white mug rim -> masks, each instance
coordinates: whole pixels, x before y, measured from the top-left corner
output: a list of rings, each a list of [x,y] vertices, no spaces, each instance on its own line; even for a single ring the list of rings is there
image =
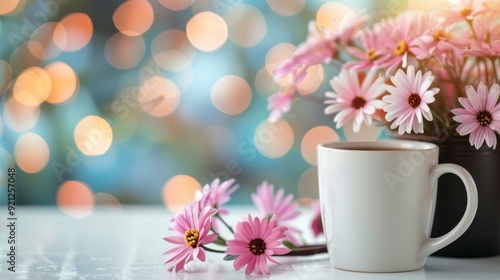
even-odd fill
[[[438,149],[437,145],[429,142],[406,140],[378,140],[376,141],[329,141],[318,144],[318,150],[327,151],[359,153],[400,153],[404,152],[427,151]],[[376,148],[376,150],[362,149],[367,147],[372,148]]]

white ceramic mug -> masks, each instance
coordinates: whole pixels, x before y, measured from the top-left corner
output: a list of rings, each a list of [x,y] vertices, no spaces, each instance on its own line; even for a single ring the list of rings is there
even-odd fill
[[[392,272],[416,270],[423,267],[427,256],[451,243],[464,233],[473,221],[478,205],[476,186],[470,174],[463,168],[454,164],[438,164],[438,147],[430,143],[411,141],[392,140],[371,142],[329,142],[318,145],[318,165],[320,201],[323,227],[331,263],[334,267],[345,270],[369,272]],[[444,236],[434,238],[430,238],[437,188],[437,180],[443,173],[453,173],[461,178],[467,191],[467,207],[463,217],[456,227]]]

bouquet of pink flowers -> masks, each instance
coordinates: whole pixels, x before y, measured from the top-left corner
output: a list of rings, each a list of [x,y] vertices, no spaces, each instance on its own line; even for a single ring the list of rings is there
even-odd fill
[[[309,34],[306,41],[299,45],[288,59],[276,66],[274,74],[275,79],[290,77],[289,82],[280,91],[269,98],[270,120],[275,121],[291,109],[292,102],[298,97],[297,90],[307,73],[309,67],[321,63],[341,65],[340,73],[330,81],[333,92],[326,92],[325,114],[335,114],[333,119],[338,129],[348,123],[352,123],[354,131],[359,131],[362,124],[371,125],[375,120],[401,135],[405,133],[421,133],[438,138],[469,135],[469,143],[479,149],[485,143],[494,149],[497,143],[496,132],[500,132],[500,106],[497,102],[500,92],[499,82],[500,52],[500,2],[492,0],[459,0],[444,8],[426,12],[409,10],[395,17],[372,22],[368,16],[356,13],[348,14],[333,30],[323,27],[319,29],[314,21],[309,24]]]
[[[274,186],[265,182],[259,185],[256,192],[252,196],[253,203],[260,210],[262,215],[252,217],[249,213],[248,218],[237,223],[234,230],[225,220],[223,216],[229,214],[224,205],[230,200],[230,196],[239,186],[234,184],[235,180],[231,179],[223,182],[216,178],[212,183],[204,186],[202,192],[198,192],[197,200],[189,204],[171,220],[170,230],[177,232],[177,235],[164,238],[164,240],[175,246],[171,249],[164,253],[170,256],[165,263],[168,271],[177,271],[185,269],[186,264],[196,259],[204,262],[206,258],[205,251],[209,252],[226,254],[224,260],[234,260],[233,265],[234,269],[239,270],[246,266],[245,273],[269,274],[268,261],[279,265],[272,255],[292,256],[309,255],[326,252],[326,245],[304,245],[301,239],[301,231],[289,224],[302,213],[298,210],[298,203],[292,202],[293,194],[285,195],[282,187],[274,193]],[[322,231],[319,207],[314,207],[314,215],[311,228],[315,236],[321,235]],[[226,227],[233,236],[230,240],[222,237],[219,225],[219,221]],[[225,250],[216,249],[212,246],[224,247]]]

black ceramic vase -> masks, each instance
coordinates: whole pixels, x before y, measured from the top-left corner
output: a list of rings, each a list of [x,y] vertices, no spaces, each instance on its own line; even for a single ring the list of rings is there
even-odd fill
[[[439,163],[455,163],[467,169],[471,174],[476,184],[478,192],[478,208],[475,218],[468,230],[457,240],[434,254],[438,256],[457,257],[480,257],[495,256],[500,254],[500,147],[494,150],[484,145],[478,150],[469,144],[468,137],[451,137],[437,144],[440,148],[439,157]],[[445,174],[438,179],[438,187],[437,200],[431,237],[437,237],[446,234],[458,224],[466,208],[466,192],[460,179],[453,174]]]

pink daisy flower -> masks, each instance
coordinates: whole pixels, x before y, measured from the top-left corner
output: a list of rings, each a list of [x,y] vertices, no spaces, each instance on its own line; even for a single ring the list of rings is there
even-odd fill
[[[395,76],[391,77],[391,80],[395,86],[385,86],[390,95],[383,96],[383,100],[389,104],[382,109],[387,113],[385,117],[388,122],[394,121],[391,126],[391,130],[399,126],[398,132],[401,136],[404,132],[409,133],[413,130],[416,133],[423,133],[423,117],[429,121],[433,120],[432,114],[428,104],[435,101],[434,95],[439,92],[439,88],[428,89],[435,78],[430,71],[426,73],[422,77],[422,72],[418,71],[416,75],[414,67],[410,65],[405,74],[403,70],[399,69]]]
[[[466,49],[470,42],[469,34],[465,33],[466,32],[457,34],[453,31],[451,26],[443,25],[441,21],[435,16],[432,16],[427,19],[425,29],[430,31],[416,39],[415,46],[412,50],[416,58],[422,60],[435,56],[443,64],[457,65],[456,61],[462,59],[462,50]]]
[[[332,59],[338,56],[338,43],[347,44],[353,39],[357,31],[368,21],[369,17],[363,14],[350,13],[343,18],[340,25],[335,24],[335,31],[324,27],[319,31],[316,22],[311,21],[308,26],[308,36],[305,42],[299,45],[289,58],[275,67],[274,74],[274,79],[278,80],[290,74],[295,74],[294,79],[299,79],[306,74],[308,68],[314,65],[322,63],[330,63]],[[294,83],[298,86],[301,83],[294,80]]]
[[[380,67],[387,69],[387,72],[392,72],[392,70],[401,65],[404,69],[408,65],[409,56],[415,54],[414,50],[418,39],[427,29],[421,27],[425,26],[426,19],[423,13],[412,11],[407,11],[398,16],[395,20],[391,19],[380,22],[377,28],[380,30],[377,35],[385,39],[386,44],[385,49],[390,55],[389,58],[380,63]]]
[[[219,211],[212,221],[213,226],[216,231],[219,231],[217,220],[216,218],[221,218],[217,215],[225,215],[229,212],[222,206],[230,200],[230,196],[240,185],[233,185],[236,179],[227,180],[221,183],[218,178],[213,180],[211,184],[206,184],[203,188],[201,192],[196,193],[197,198],[200,204],[200,210],[208,206],[215,208]]]
[[[353,47],[349,47],[345,50],[358,59],[345,63],[342,67],[343,69],[354,70],[367,70],[373,67],[378,65],[382,61],[384,61],[391,55],[386,52],[384,45],[385,45],[385,39],[378,34],[376,30],[365,30],[360,36],[360,41],[362,45],[363,49]]]
[[[485,0],[459,0],[458,3],[451,4],[448,8],[438,11],[437,15],[443,19],[445,24],[450,25],[459,22],[463,20],[471,21],[478,15],[482,13],[486,10]]]
[[[172,221],[170,229],[177,232],[181,236],[173,236],[164,238],[165,241],[172,243],[177,246],[165,252],[164,254],[173,254],[175,255],[166,261],[168,272],[173,270],[177,271],[182,270],[187,263],[195,258],[205,262],[205,251],[201,246],[212,242],[217,239],[217,234],[208,234],[212,226],[212,217],[218,211],[211,207],[205,207],[200,212],[199,203],[195,202],[185,207],[184,211],[176,215]]]
[[[382,77],[377,78],[377,71],[373,68],[360,83],[358,76],[358,72],[351,70],[342,70],[339,75],[333,78],[330,83],[335,92],[326,92],[326,96],[331,99],[325,101],[325,104],[332,104],[325,108],[325,114],[330,114],[337,113],[333,119],[338,129],[346,123],[354,119],[353,128],[355,132],[359,132],[361,125],[364,121],[367,125],[372,125],[372,116],[376,111],[376,109],[382,109],[384,103],[377,98],[385,92],[385,84]]]
[[[280,265],[280,263],[270,257],[273,255],[282,255],[290,252],[291,250],[283,247],[279,247],[281,244],[280,240],[285,237],[286,227],[276,225],[277,215],[273,215],[268,222],[267,218],[260,219],[256,217],[254,219],[248,214],[248,220],[238,222],[236,226],[236,231],[233,240],[227,240],[228,247],[226,253],[234,256],[238,256],[233,263],[233,267],[238,271],[246,265],[245,273],[248,275],[254,272],[258,274],[270,274],[267,261]]]
[[[284,189],[280,187],[274,196],[274,186],[264,181],[257,188],[257,192],[251,195],[252,200],[255,205],[266,217],[270,217],[275,214],[278,214],[278,218],[276,222],[280,225],[283,225],[283,222],[292,220],[300,215],[297,203],[292,203],[293,197],[292,193],[284,197]],[[302,243],[298,240],[298,236],[302,232],[298,229],[287,225],[288,230],[285,232],[287,240],[296,245],[300,245]]]
[[[299,45],[289,58],[275,67],[274,72],[274,79],[278,80],[286,76],[291,75],[291,85],[287,85],[280,90],[280,92],[273,95],[269,98],[268,104],[268,108],[271,112],[269,119],[273,122],[282,117],[282,115],[290,110],[292,101],[296,94],[296,90],[307,74],[308,69],[312,66],[322,63],[330,63],[339,53],[337,45],[340,42],[346,44],[351,41],[358,29],[362,27],[368,21],[369,17],[365,15],[359,15],[355,13],[351,13],[344,17],[340,27],[336,26],[336,30],[334,31],[324,28],[320,31],[314,21],[311,21],[308,26],[308,36],[305,42]]]
[[[450,110],[456,115],[452,118],[461,124],[457,127],[457,131],[462,136],[470,134],[469,140],[470,144],[478,149],[482,146],[485,141],[488,147],[495,149],[497,142],[495,131],[500,133],[500,104],[497,103],[500,93],[500,88],[498,84],[494,84],[489,91],[486,85],[481,82],[478,86],[477,91],[471,86],[466,86],[466,90],[467,98],[459,97],[459,102],[465,108],[457,108]]]
[[[217,209],[219,214],[228,214],[228,211],[222,206],[230,200],[230,196],[237,188],[238,190],[239,185],[233,185],[236,179],[230,179],[220,183],[220,181],[217,177],[217,179],[213,180],[211,184],[207,184],[203,187],[200,199],[199,198],[200,208],[205,208],[203,207],[209,206],[213,207]]]

